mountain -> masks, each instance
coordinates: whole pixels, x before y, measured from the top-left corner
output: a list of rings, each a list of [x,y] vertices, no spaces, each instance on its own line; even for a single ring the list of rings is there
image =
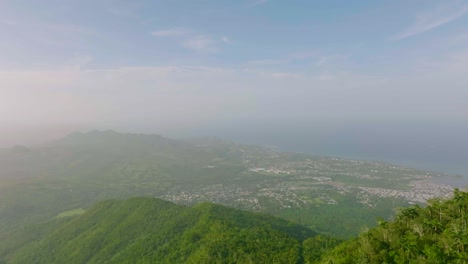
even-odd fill
[[[427,207],[415,206],[401,210],[393,221],[379,221],[379,226],[362,233],[359,237],[342,244],[332,251],[323,259],[323,263],[426,263],[468,263],[468,193],[455,189],[452,199],[445,200],[435,199],[430,201]]]
[[[83,214],[49,223],[30,227],[10,235],[9,240],[0,241],[0,255],[5,263],[217,263],[304,263],[304,252],[319,251],[325,247],[318,242],[326,240],[309,229],[290,222],[263,214],[247,212],[209,203],[203,203],[190,207],[178,205],[155,198],[133,198],[126,200],[110,200],[97,203]],[[302,247],[304,241],[315,248],[311,249]]]
[[[92,131],[87,133],[75,132],[61,139],[39,147],[17,147],[0,151],[0,234],[29,225],[48,221],[58,215],[69,211],[85,209],[99,201],[111,199],[125,199],[137,196],[156,197],[179,204],[191,205],[206,201],[245,210],[268,213],[303,225],[324,234],[345,238],[357,235],[363,226],[374,226],[376,218],[391,219],[394,215],[394,208],[416,203],[423,204],[428,198],[450,194],[452,188],[431,182],[439,174],[372,161],[351,160],[274,151],[268,148],[233,143],[217,138],[206,138],[177,140],[155,135],[120,133],[113,131]]]
[[[414,206],[401,210],[393,221],[380,220],[378,226],[364,231],[357,237],[344,242],[317,234],[309,229],[287,221],[264,214],[248,212],[210,203],[201,203],[190,207],[178,205],[155,198],[133,198],[125,200],[111,200],[100,202],[79,215],[65,216],[46,223],[33,225],[0,237],[0,263],[221,263],[335,263],[339,264],[366,263],[466,263],[468,256],[468,193],[456,189],[451,199],[432,199],[426,207]]]

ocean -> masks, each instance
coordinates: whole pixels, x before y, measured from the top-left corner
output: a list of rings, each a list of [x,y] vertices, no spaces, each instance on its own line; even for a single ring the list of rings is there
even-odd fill
[[[191,132],[191,136],[214,136],[240,143],[253,144],[273,147],[278,150],[346,158],[382,161],[404,166],[446,174],[447,175],[435,181],[456,187],[462,187],[468,184],[468,124],[452,123],[447,122],[435,124],[408,123],[352,123],[296,122],[271,123],[259,122],[240,123],[233,124],[218,124],[214,126],[209,126]]]

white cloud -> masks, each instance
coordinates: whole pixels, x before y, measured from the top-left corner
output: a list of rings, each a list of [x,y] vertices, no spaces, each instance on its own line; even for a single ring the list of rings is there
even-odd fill
[[[449,23],[455,20],[460,18],[468,13],[468,5],[462,6],[441,6],[429,12],[423,13],[417,15],[416,22],[411,26],[399,34],[393,37],[395,40],[399,40],[403,39],[432,30],[439,27]]]
[[[204,35],[199,35],[186,40],[183,44],[183,46],[189,49],[197,51],[206,52],[214,52],[219,51],[219,49],[216,45],[216,43],[211,37]]]
[[[73,119],[77,123],[92,117],[93,113],[97,113],[91,101],[87,102],[81,98],[66,92],[66,87],[68,87],[74,82],[78,80],[79,72],[64,70],[52,70],[50,71],[18,71],[0,72],[0,92],[2,96],[0,100],[0,118],[7,123],[18,123],[33,124],[38,125],[40,121],[44,124],[67,122],[67,120]]]
[[[387,117],[406,118],[410,115],[417,117],[467,117],[468,110],[466,104],[468,96],[466,70],[468,63],[468,51],[458,51],[432,63],[426,61],[412,65],[411,74],[398,76],[388,75],[378,76],[332,71],[300,72],[292,70],[270,70],[253,68],[185,66],[181,65],[156,67],[127,67],[104,69],[83,69],[79,67],[44,71],[0,71],[0,121],[10,123],[18,122],[29,123],[37,121],[45,124],[51,124],[63,122],[104,125],[124,124],[130,120],[136,124],[150,124],[156,126],[167,123],[197,125],[222,119],[277,118],[348,118]],[[77,64],[85,63],[92,58],[85,56],[77,59]]]
[[[152,30],[151,35],[158,37],[171,37],[182,36],[186,35],[190,33],[188,30],[180,28],[169,28],[171,29],[166,29],[153,31]]]
[[[238,97],[226,95],[232,91],[227,84],[221,89],[214,89],[210,84],[216,83],[220,84],[228,80],[234,84],[233,71],[223,69],[206,67],[189,67],[167,66],[165,67],[130,67],[94,70],[64,69],[41,71],[0,71],[0,119],[7,123],[33,123],[37,121],[43,124],[56,124],[62,122],[98,124],[113,123],[121,123],[125,120],[134,120],[138,122],[178,122],[183,121],[188,123],[213,118],[221,111],[225,111],[231,107],[236,107],[235,102],[240,102]],[[226,101],[226,98],[233,98],[232,102]]]

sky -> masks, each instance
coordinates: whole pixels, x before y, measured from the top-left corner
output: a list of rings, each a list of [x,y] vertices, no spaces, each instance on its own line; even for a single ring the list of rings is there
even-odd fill
[[[78,129],[112,129],[142,132],[168,133],[227,123],[245,123],[364,122],[437,123],[441,122],[468,123],[468,1],[398,0],[387,1],[363,0],[350,1],[278,0],[196,0],[192,1],[168,0],[75,0],[1,0],[0,8],[0,146],[21,142],[34,142]]]

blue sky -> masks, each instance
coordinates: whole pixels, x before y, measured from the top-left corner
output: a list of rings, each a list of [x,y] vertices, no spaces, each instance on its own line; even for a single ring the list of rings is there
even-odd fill
[[[206,0],[192,1],[56,0],[40,1],[30,0],[0,1],[0,118],[4,125],[64,125],[76,128],[129,128],[143,124],[154,124],[154,128],[182,129],[220,122],[266,120],[335,120],[339,122],[345,120],[388,120],[438,122],[442,120],[468,121],[468,3],[464,1],[399,0],[389,1],[296,1],[264,0],[214,1]]]

